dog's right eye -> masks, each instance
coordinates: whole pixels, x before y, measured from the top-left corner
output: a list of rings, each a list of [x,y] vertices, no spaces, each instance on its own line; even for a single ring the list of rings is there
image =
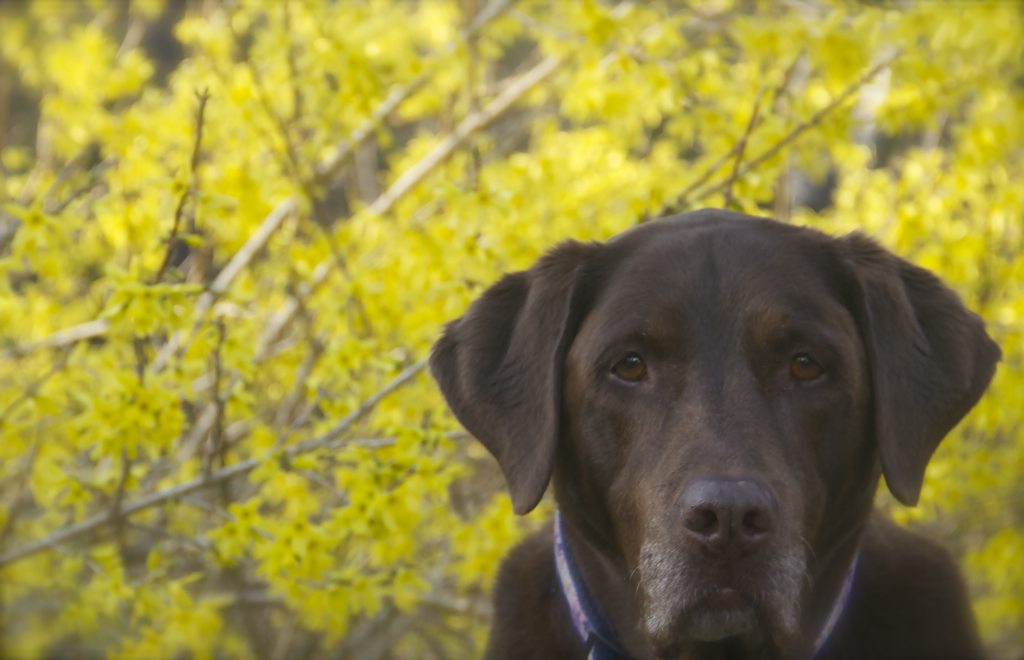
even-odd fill
[[[632,382],[640,381],[646,373],[646,365],[643,359],[637,354],[630,354],[625,357],[615,364],[612,370],[615,375],[624,380]]]
[[[817,379],[824,371],[822,366],[807,354],[801,353],[793,358],[790,367],[790,372],[793,377],[800,381],[811,381]]]

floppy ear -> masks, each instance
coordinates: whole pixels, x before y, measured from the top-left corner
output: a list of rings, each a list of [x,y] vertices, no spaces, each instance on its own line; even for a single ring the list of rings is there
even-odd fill
[[[540,500],[550,479],[559,431],[563,362],[582,315],[573,300],[582,266],[601,246],[569,241],[555,248],[528,270],[506,275],[471,305],[465,315],[449,324],[435,345],[430,360],[431,370],[456,417],[496,458],[508,484],[515,512],[521,515],[530,512]]]
[[[905,505],[916,506],[927,464],[940,441],[974,406],[990,382],[1002,352],[986,333],[983,319],[966,308],[958,296],[930,272],[897,258],[863,235],[853,233],[841,239],[862,291],[858,322],[872,373],[876,433],[885,480],[892,494]]]

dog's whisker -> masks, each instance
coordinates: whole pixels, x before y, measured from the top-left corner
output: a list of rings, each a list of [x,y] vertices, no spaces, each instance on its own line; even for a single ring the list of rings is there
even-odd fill
[[[812,545],[806,540],[802,534],[798,534],[799,539],[800,539],[810,552],[812,558],[815,564],[815,569],[819,570],[820,568],[816,554]]]

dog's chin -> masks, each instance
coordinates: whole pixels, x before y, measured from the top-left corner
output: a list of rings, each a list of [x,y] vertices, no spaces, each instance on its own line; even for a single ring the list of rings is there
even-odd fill
[[[686,650],[693,645],[722,642],[739,644],[741,648],[758,649],[772,648],[777,650],[789,647],[798,639],[798,627],[793,625],[798,613],[793,606],[774,600],[766,602],[732,588],[726,587],[686,596],[665,607],[654,607],[647,612],[644,618],[645,633],[656,656],[667,660],[688,657]]]
[[[765,635],[764,621],[751,601],[733,589],[725,588],[700,597],[689,597],[690,606],[682,608],[669,615],[663,610],[650,613],[645,622],[648,637],[659,658],[677,658],[681,649],[695,642],[716,642],[732,638],[744,638],[750,640],[762,640]]]
[[[756,614],[748,605],[737,609],[719,610],[699,610],[691,616],[687,626],[688,637],[696,641],[705,642],[714,642],[734,636],[753,633],[759,629],[759,623]]]
[[[697,606],[684,616],[684,628],[693,640],[704,642],[714,642],[733,636],[754,632],[759,626],[758,616],[751,605],[751,601],[735,589],[726,588],[712,591],[699,600]]]

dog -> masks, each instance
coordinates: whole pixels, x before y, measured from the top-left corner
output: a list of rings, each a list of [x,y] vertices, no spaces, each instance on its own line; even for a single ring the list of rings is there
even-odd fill
[[[983,656],[963,581],[953,560],[941,546],[898,527],[872,508],[879,479],[905,505],[917,504],[927,463],[941,440],[977,402],[993,376],[1002,352],[986,333],[983,321],[934,275],[889,253],[861,233],[834,238],[818,231],[724,210],[701,210],[639,225],[602,244],[566,241],[525,271],[505,275],[446,328],[430,357],[430,368],[455,416],[495,457],[506,479],[516,514],[531,512],[552,482],[558,510],[555,521],[514,549],[499,569],[487,659],[513,659],[978,658]]]

